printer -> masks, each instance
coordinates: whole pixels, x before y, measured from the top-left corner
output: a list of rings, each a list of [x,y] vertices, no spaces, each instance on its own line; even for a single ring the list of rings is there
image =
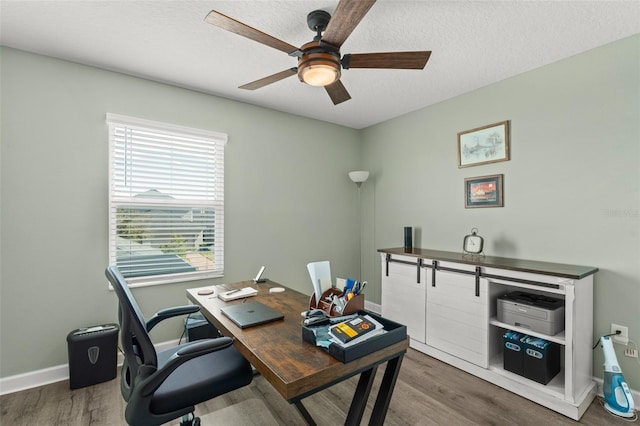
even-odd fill
[[[532,331],[549,335],[554,335],[564,330],[564,322],[565,307],[564,300],[543,295],[518,291],[505,294],[497,298],[497,315],[498,321],[511,325],[529,329]]]

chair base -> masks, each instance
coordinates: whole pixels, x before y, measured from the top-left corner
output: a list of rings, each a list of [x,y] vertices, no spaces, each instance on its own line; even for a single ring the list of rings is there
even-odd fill
[[[202,421],[202,425],[211,426],[227,426],[231,425],[236,426],[278,426],[279,424],[273,416],[268,408],[262,400],[255,398],[250,399],[239,402],[232,405],[206,414],[200,413]]]
[[[194,417],[196,416],[192,413],[185,415],[181,418],[180,426],[200,426],[201,422],[199,417]]]

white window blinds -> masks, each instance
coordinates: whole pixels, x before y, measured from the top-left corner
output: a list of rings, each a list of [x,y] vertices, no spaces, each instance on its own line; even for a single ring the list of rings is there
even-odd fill
[[[227,138],[225,134],[181,127],[111,114],[107,114],[110,152],[109,249],[110,264],[117,265],[130,284],[151,284],[199,279],[224,275],[224,148]]]

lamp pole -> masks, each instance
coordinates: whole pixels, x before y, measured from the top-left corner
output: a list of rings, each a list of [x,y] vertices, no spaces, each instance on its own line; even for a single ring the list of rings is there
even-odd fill
[[[359,232],[359,275],[358,280],[362,283],[362,223],[361,200],[361,194],[360,192],[363,181],[364,182],[368,179],[369,175],[369,171],[353,171],[348,174],[351,180],[356,184],[358,193],[358,210]]]

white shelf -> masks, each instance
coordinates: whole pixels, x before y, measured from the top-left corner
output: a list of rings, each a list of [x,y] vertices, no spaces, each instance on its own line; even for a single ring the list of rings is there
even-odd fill
[[[501,353],[497,354],[490,360],[489,369],[495,373],[526,386],[559,398],[563,399],[565,395],[565,390],[564,369],[561,369],[559,373],[546,385],[534,381],[523,376],[522,376],[503,369],[503,354]]]
[[[565,332],[564,330],[552,336],[537,332],[535,332],[527,328],[519,327],[508,324],[497,320],[497,317],[491,317],[490,322],[491,325],[506,329],[515,331],[532,336],[537,337],[553,342],[563,345],[566,345]]]

